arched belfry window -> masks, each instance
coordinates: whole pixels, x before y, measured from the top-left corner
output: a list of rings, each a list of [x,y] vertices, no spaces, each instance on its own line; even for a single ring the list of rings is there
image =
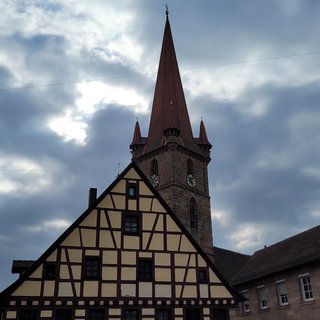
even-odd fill
[[[196,200],[193,198],[191,198],[190,201],[189,205],[190,215],[190,225],[192,229],[198,229],[198,219],[197,204]]]
[[[158,176],[158,161],[155,159],[154,158],[151,162],[150,174],[151,176],[154,175]]]
[[[188,159],[187,162],[187,175],[193,175],[194,173],[193,161],[190,159]]]

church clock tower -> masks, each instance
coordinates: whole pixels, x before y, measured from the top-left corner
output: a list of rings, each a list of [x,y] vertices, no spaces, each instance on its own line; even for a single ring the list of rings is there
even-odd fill
[[[206,253],[212,254],[212,238],[211,217],[207,167],[210,160],[210,150],[212,146],[208,140],[204,124],[202,119],[200,123],[199,137],[195,138],[193,135],[182,85],[171,32],[167,10],[166,22],[154,96],[148,136],[142,137],[138,121],[136,124],[131,145],[132,159],[142,170],[167,203],[195,238]]]

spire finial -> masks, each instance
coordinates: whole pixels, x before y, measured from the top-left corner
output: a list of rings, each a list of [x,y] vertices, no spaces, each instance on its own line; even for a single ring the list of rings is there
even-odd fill
[[[166,12],[165,10],[166,16],[170,15],[169,14],[168,5],[166,4],[165,3]]]

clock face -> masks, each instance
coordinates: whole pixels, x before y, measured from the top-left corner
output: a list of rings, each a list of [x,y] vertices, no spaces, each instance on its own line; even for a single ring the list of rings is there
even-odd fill
[[[157,187],[159,184],[159,180],[160,182],[159,176],[155,174],[153,174],[152,176],[151,174],[150,180],[151,184],[155,187]]]
[[[188,174],[186,178],[186,179],[188,186],[192,187],[193,189],[196,185],[196,181],[192,174]]]

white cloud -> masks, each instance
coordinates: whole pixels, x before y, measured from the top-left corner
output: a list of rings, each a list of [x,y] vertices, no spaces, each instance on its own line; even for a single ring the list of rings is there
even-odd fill
[[[0,193],[7,194],[9,193],[13,195],[20,196],[19,193],[32,194],[51,188],[53,183],[52,172],[50,172],[50,168],[57,170],[62,167],[58,163],[49,159],[44,159],[41,163],[29,158],[17,155],[0,154],[0,178],[1,182],[0,187]]]
[[[55,232],[53,231],[63,231],[71,225],[71,221],[70,221],[66,219],[56,219],[42,221],[40,224],[32,226],[24,226],[21,230],[32,233]]]

